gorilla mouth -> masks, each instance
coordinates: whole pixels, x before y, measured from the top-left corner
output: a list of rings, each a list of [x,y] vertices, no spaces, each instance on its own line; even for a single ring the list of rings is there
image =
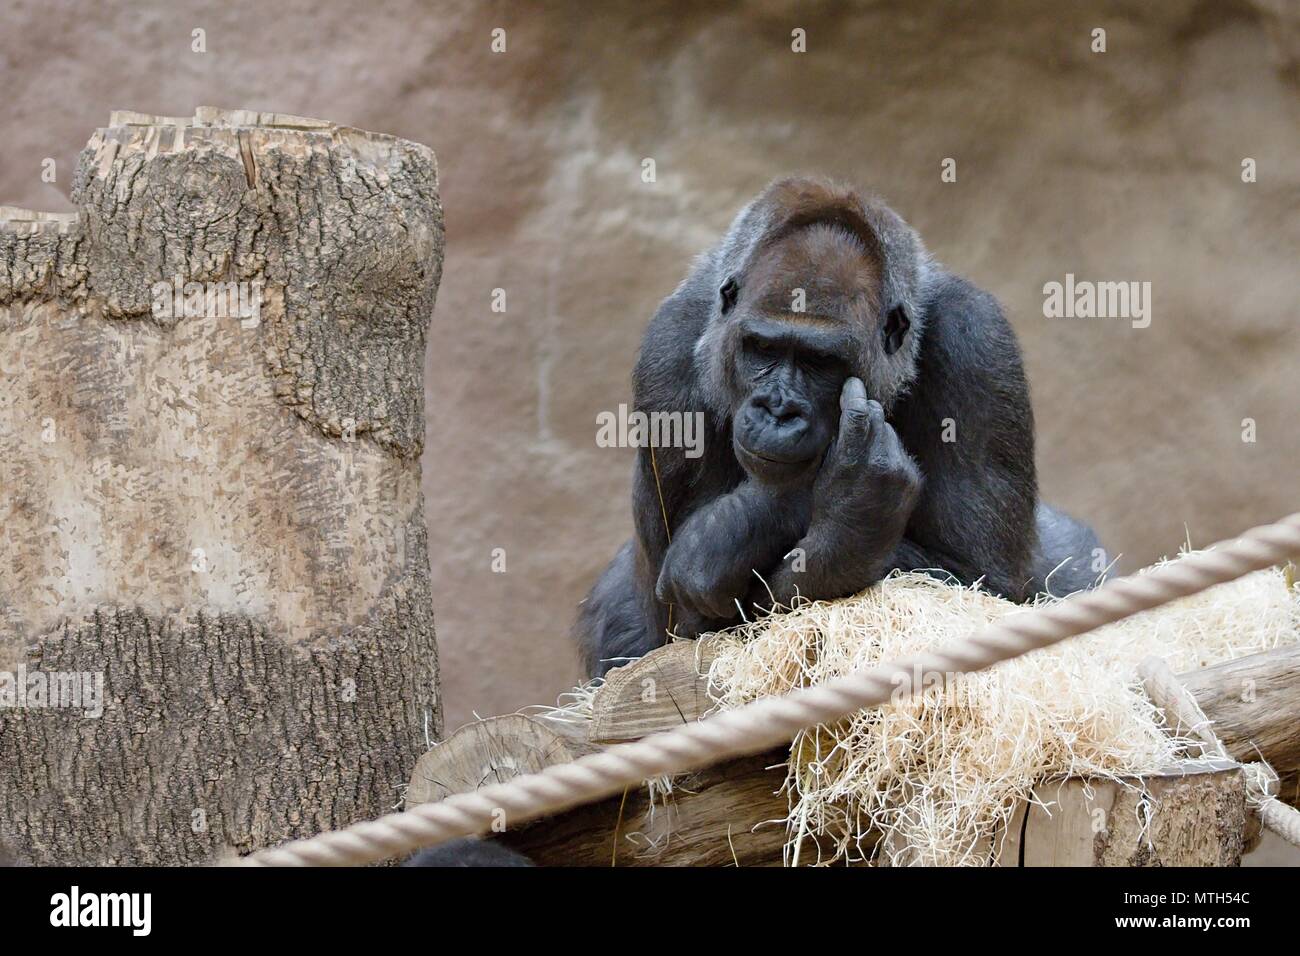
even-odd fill
[[[809,458],[782,458],[756,452],[742,446],[743,450],[752,457],[772,464],[790,466],[800,466],[808,464],[813,459]]]
[[[799,478],[814,464],[815,458],[783,458],[753,451],[737,441],[736,448],[741,465],[754,477],[767,482],[782,483]]]
[[[801,448],[797,445],[791,448],[779,450],[767,447],[760,451],[752,447],[737,434],[733,443],[735,450],[747,457],[770,465],[792,467],[802,467],[811,463],[819,454],[808,454],[806,447]],[[799,443],[806,446],[808,442],[803,442]]]

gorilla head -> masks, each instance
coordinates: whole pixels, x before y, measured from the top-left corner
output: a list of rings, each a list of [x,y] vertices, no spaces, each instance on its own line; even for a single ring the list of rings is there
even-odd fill
[[[847,377],[861,378],[869,396],[888,409],[916,374],[917,292],[925,256],[916,233],[886,206],[864,200],[847,188],[814,179],[778,181],[739,215],[726,242],[715,256],[716,302],[695,353],[716,415],[732,423],[732,441],[737,460],[752,477],[774,486],[802,481],[814,474],[837,429],[841,389]]]

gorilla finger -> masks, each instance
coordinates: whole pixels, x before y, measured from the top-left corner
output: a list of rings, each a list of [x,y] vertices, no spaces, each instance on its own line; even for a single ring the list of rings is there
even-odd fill
[[[841,414],[840,418],[841,426],[846,422],[862,422],[871,415],[872,400],[865,398],[860,399],[841,400]]]
[[[843,384],[840,399],[840,406],[842,410],[850,406],[859,407],[864,406],[867,400],[867,396],[864,383],[858,377],[849,376]]]
[[[737,613],[735,602],[735,597],[720,592],[702,596],[701,609],[710,619],[724,620],[734,617]]]
[[[867,399],[860,408],[852,406],[845,407],[841,416],[839,434],[841,445],[852,451],[855,456],[872,446],[874,437],[879,435],[886,425],[882,408],[878,402]]]
[[[895,484],[901,488],[919,490],[921,483],[921,472],[915,461],[895,436],[891,441],[883,442],[873,450],[868,466],[870,472]]]
[[[913,482],[919,482],[922,476],[919,464],[907,448],[894,430],[890,428],[890,440],[888,446],[888,452],[892,461],[897,462],[901,470],[909,473]]]
[[[873,462],[879,460],[895,460],[907,453],[893,426],[882,418],[878,427],[873,431],[872,438],[871,458]]]
[[[661,603],[666,604],[678,603],[676,589],[666,563],[661,570],[655,586],[656,599]]]
[[[906,455],[906,451],[896,431],[891,424],[883,420],[883,413],[878,427],[873,433],[873,457],[880,456],[892,459]]]

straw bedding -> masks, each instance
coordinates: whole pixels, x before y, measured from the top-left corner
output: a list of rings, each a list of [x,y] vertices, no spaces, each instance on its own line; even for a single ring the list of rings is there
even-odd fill
[[[1186,756],[1140,688],[1135,667],[1150,654],[1165,657],[1176,674],[1296,641],[1300,607],[1285,573],[1268,569],[975,674],[913,676],[926,693],[803,732],[792,744],[785,785],[790,804],[787,864],[847,862],[868,856],[863,838],[871,829],[883,833],[882,850],[894,864],[983,865],[1015,807],[1043,777],[1061,774],[1118,778],[1153,771]],[[731,708],[957,641],[985,623],[1025,609],[982,591],[914,573],[895,576],[851,599],[813,603],[710,637],[715,655],[708,677],[721,708]]]
[[[916,674],[912,680],[927,692],[800,733],[791,746],[784,787],[788,800],[786,864],[823,865],[871,859],[902,865],[987,865],[1004,837],[1010,816],[1041,779],[1058,775],[1106,777],[1134,787],[1133,778],[1187,758],[1190,741],[1173,737],[1140,687],[1135,668],[1146,656],[1162,656],[1177,674],[1300,640],[1300,600],[1289,568],[1264,570],[974,674]],[[919,572],[893,576],[850,599],[810,603],[704,638],[713,658],[707,677],[718,709],[729,709],[958,641],[992,620],[1026,610],[980,589],[945,582]],[[587,720],[598,681],[573,691],[546,715],[555,719]],[[671,779],[648,781],[653,797],[671,800]]]

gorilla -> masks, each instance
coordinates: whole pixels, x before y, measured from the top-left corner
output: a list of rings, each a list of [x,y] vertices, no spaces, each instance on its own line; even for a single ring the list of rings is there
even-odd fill
[[[403,867],[432,867],[436,868],[459,867],[487,868],[492,867],[531,867],[535,865],[529,858],[495,841],[472,837],[449,841],[440,845],[423,849],[419,851],[402,864]]]
[[[790,177],[774,183],[740,212],[719,244],[701,256],[683,283],[661,304],[647,329],[633,375],[635,411],[703,414],[703,451],[649,445],[638,449],[633,487],[634,538],[623,546],[584,601],[574,630],[591,676],[663,644],[669,633],[694,637],[774,606],[853,595],[895,570],[923,570],[1023,602],[1042,592],[1060,595],[1092,586],[1108,559],[1090,528],[1038,501],[1032,411],[1018,343],[995,298],[945,270],[928,255],[917,233],[884,203],[833,181]]]

